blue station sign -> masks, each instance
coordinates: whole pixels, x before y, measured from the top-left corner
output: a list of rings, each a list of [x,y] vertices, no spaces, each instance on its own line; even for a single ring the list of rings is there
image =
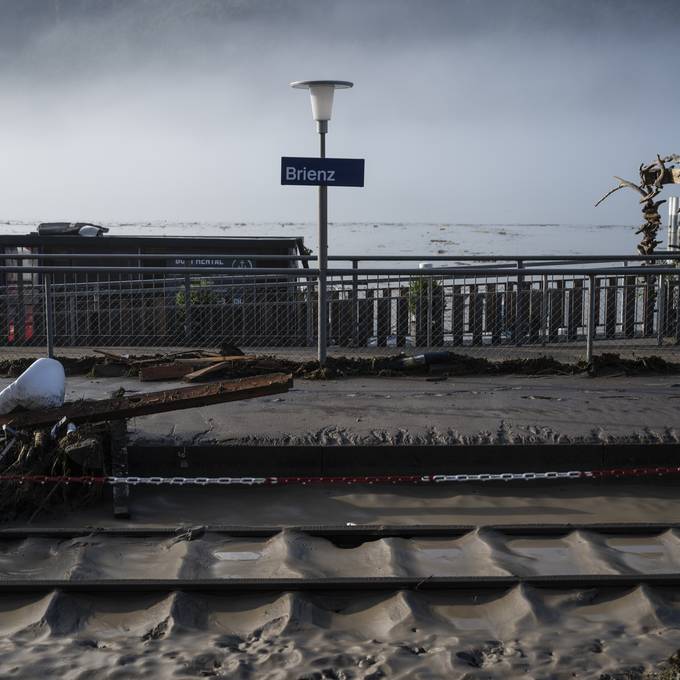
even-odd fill
[[[281,157],[281,185],[331,186],[364,187],[364,159],[347,159],[307,157]]]

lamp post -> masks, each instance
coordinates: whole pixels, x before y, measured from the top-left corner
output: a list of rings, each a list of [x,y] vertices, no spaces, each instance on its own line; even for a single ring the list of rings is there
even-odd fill
[[[328,249],[327,234],[327,186],[320,184],[319,189],[318,217],[318,359],[321,366],[325,365],[327,352],[328,313],[326,287],[327,281],[327,254]],[[334,80],[312,80],[291,82],[291,87],[298,89],[308,89],[310,93],[312,112],[320,138],[320,158],[326,158],[325,141],[325,136],[328,130],[328,122],[331,118],[334,93],[335,89],[347,89],[353,86],[353,82]]]

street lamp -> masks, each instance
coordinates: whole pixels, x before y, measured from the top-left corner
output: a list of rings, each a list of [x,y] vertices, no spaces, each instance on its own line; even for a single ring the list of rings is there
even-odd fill
[[[327,234],[327,186],[319,185],[318,238],[318,267],[319,271],[318,292],[318,359],[321,366],[326,363],[328,315],[326,288],[327,253],[328,249]],[[328,122],[331,118],[334,93],[335,89],[347,89],[353,86],[353,82],[336,80],[313,80],[309,81],[297,81],[290,83],[291,87],[298,89],[308,89],[310,93],[313,119],[317,122],[317,130],[320,136],[320,158],[326,158],[325,141],[325,136],[328,130]]]

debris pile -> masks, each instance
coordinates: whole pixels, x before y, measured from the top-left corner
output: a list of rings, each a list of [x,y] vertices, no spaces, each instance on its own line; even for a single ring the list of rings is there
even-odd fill
[[[68,507],[81,506],[97,498],[100,491],[87,485],[78,484],[72,485],[59,481],[50,488],[31,478],[44,475],[66,477],[124,475],[128,469],[125,436],[125,420],[132,417],[191,408],[282,393],[292,387],[292,375],[279,373],[131,395],[117,394],[109,399],[76,401],[52,408],[16,408],[0,417],[2,432],[0,439],[0,508],[5,518],[30,515],[31,519],[46,508],[58,505]],[[117,486],[114,490],[114,507],[119,508],[124,489]],[[122,517],[127,511],[123,508],[117,514]]]
[[[627,360],[614,352],[595,356],[590,366],[585,361],[569,362],[559,361],[548,355],[493,361],[485,358],[445,351],[435,351],[413,356],[402,353],[386,356],[360,357],[328,357],[325,368],[320,368],[317,360],[297,361],[270,355],[242,355],[233,347],[230,354],[198,350],[169,354],[141,355],[124,355],[100,350],[100,355],[76,359],[60,358],[67,376],[88,374],[93,377],[133,377],[145,381],[181,381],[189,383],[250,377],[275,373],[289,373],[298,378],[311,379],[331,379],[354,376],[383,376],[433,375],[442,376],[484,375],[567,375],[587,372],[594,376],[616,365],[624,375],[680,373],[680,363],[669,361],[655,355]],[[15,377],[32,363],[32,358],[12,361],[0,362],[0,377]]]
[[[54,426],[19,430],[4,424],[0,441],[0,465],[3,476],[33,477],[42,475],[55,476],[77,476],[102,474],[105,465],[104,452],[110,447],[110,432],[108,423],[89,424],[79,428],[64,418]],[[0,513],[7,520],[22,516],[32,520],[41,512],[53,507],[75,508],[84,506],[97,499],[101,493],[101,486],[79,484],[71,485],[60,483],[47,487],[39,483],[18,481],[4,481],[0,498]]]

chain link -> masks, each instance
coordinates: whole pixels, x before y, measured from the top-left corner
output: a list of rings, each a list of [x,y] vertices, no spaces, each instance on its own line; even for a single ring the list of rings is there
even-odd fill
[[[63,476],[0,474],[0,482],[33,483],[63,483],[123,485],[137,486],[141,485],[160,486],[209,486],[304,485],[403,484],[477,482],[593,479],[664,476],[680,474],[680,466],[667,467],[619,468],[588,470],[505,473],[411,475],[328,476],[208,477],[116,476]]]
[[[493,481],[525,481],[538,480],[561,479],[577,479],[588,475],[590,471],[571,471],[563,472],[552,471],[548,472],[501,473],[493,474],[489,473],[473,474],[434,475],[431,480],[437,483],[446,482]]]
[[[276,478],[254,477],[164,477],[152,476],[148,477],[130,476],[125,477],[117,476],[105,477],[106,483],[113,485],[119,484],[123,484],[135,486],[140,485],[151,485],[158,486],[162,485],[181,486],[191,485],[195,486],[218,485],[225,486],[244,485],[249,486],[265,484]]]

